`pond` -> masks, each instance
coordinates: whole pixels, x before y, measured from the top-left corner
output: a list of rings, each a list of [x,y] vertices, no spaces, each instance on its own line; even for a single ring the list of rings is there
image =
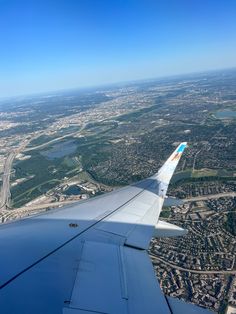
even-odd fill
[[[74,185],[70,186],[65,192],[64,190],[64,194],[69,195],[77,195],[81,194],[81,190],[78,186]]]
[[[215,113],[215,117],[219,119],[231,119],[236,118],[236,111],[230,110],[222,110],[224,111],[219,111]]]
[[[40,153],[42,155],[47,158],[51,160],[57,158],[61,158],[65,156],[69,155],[76,151],[77,147],[77,146],[73,140],[70,140],[70,141],[59,143],[58,143],[54,145],[49,149]]]

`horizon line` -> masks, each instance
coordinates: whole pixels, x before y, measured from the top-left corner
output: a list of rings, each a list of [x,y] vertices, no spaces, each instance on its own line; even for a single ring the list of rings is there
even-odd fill
[[[107,87],[111,87],[117,85],[130,84],[159,80],[179,78],[183,76],[205,74],[213,72],[220,72],[225,71],[236,70],[236,66],[232,66],[232,67],[203,70],[191,72],[187,72],[176,74],[164,75],[146,78],[120,81],[114,82],[91,85],[78,86],[76,87],[63,88],[56,90],[48,90],[36,92],[32,92],[20,94],[18,94],[11,96],[0,96],[0,102],[11,100],[18,98],[23,98],[41,96],[53,93],[61,93],[69,91],[81,90],[100,88]]]

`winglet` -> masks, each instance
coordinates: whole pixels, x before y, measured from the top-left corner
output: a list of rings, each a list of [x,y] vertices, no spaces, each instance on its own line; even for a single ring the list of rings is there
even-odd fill
[[[158,181],[160,181],[168,185],[173,174],[184,151],[187,145],[187,142],[183,142],[178,145],[178,146],[163,165],[158,172],[154,177],[158,179]]]

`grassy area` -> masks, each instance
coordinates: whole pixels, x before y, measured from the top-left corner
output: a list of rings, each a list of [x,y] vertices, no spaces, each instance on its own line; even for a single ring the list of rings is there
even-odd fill
[[[37,197],[46,192],[60,183],[60,181],[55,179],[52,180],[44,182],[43,183],[28,190],[27,190],[19,195],[14,197],[12,201],[13,201],[13,207],[17,208],[20,207],[29,202],[33,199]]]
[[[147,113],[149,113],[157,109],[158,107],[159,109],[161,105],[159,102],[157,106],[157,104],[147,107],[143,108],[139,110],[133,111],[132,112],[121,115],[118,117],[116,117],[116,120],[121,122],[125,121],[126,122],[132,122],[139,118],[143,115]]]
[[[174,174],[171,180],[171,184],[173,184],[181,180],[191,178],[192,172],[191,170],[184,170],[186,171],[177,172]]]
[[[38,137],[34,139],[33,139],[27,147],[28,149],[28,147],[32,147],[36,146],[41,145],[50,141],[58,137],[56,136],[50,136],[46,135],[42,135]]]
[[[76,169],[78,172],[78,162],[73,158],[67,156],[63,158],[56,158],[52,160],[46,158],[36,151],[33,151],[30,159],[22,161],[15,162],[13,166],[15,170],[13,180],[30,176],[33,175],[35,176],[31,179],[26,181],[11,188],[11,192],[13,204],[14,207],[20,206],[26,203],[42,194],[46,192],[60,183],[69,171]]]
[[[171,184],[174,185],[185,182],[195,182],[204,180],[205,181],[211,181],[215,179],[218,180],[231,180],[235,181],[236,179],[236,178],[233,171],[228,171],[227,169],[223,169],[219,170],[213,169],[204,168],[204,169],[195,170],[193,171],[189,169],[184,171],[178,172],[174,174],[171,180]]]
[[[224,224],[225,229],[229,232],[234,236],[236,236],[236,211],[234,212],[230,212],[226,214]]]
[[[70,168],[74,167],[78,168],[80,165],[81,167],[81,165],[78,158],[74,157],[69,157],[67,156],[63,159],[62,164],[63,165],[65,165],[65,167]]]
[[[91,180],[91,176],[85,171],[83,171],[79,173],[78,176],[79,180],[84,181],[90,181]]]
[[[171,213],[171,209],[169,208],[163,208],[163,209],[160,214],[160,218],[169,218],[169,217]]]
[[[216,176],[218,175],[218,171],[214,169],[209,169],[205,168],[205,169],[196,170],[192,171],[191,177],[196,178],[205,177]]]
[[[50,159],[40,153],[46,149],[36,150],[31,152],[31,158],[23,161],[16,161],[13,166],[15,170],[14,176],[10,179],[14,180],[27,177],[34,175],[32,179],[23,182],[11,188],[12,201],[13,207],[19,207],[55,187],[63,181],[64,177],[73,177],[77,175],[81,181],[88,181],[92,178],[86,171],[92,164],[97,164],[106,157],[107,159],[110,153],[100,153],[101,141],[103,141],[95,136],[92,136],[87,138],[75,139],[73,137],[73,142],[76,142],[77,146],[77,150],[71,154],[63,157]],[[81,172],[82,164],[85,169],[85,171]],[[47,150],[54,146],[52,145],[48,145]],[[95,155],[94,151],[99,153]],[[103,143],[102,147],[104,147]]]

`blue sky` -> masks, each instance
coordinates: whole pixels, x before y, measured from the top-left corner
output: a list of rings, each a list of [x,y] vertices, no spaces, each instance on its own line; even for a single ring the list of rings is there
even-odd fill
[[[232,67],[236,67],[236,1],[232,0],[136,0],[46,0],[35,1],[15,0],[0,0],[0,97],[4,97],[37,92],[106,84],[116,82],[165,76],[200,71]]]

